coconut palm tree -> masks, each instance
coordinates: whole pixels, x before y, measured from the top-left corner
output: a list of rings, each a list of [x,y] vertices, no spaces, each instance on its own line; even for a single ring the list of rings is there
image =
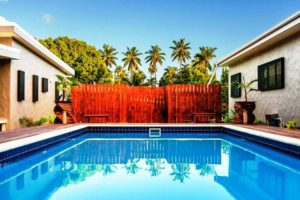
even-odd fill
[[[185,163],[186,164],[173,164],[172,167],[173,172],[169,175],[174,176],[173,181],[177,181],[177,179],[180,183],[184,183],[184,180],[187,178],[191,178],[189,177],[190,173],[190,168],[189,164]]]
[[[202,65],[209,69],[211,72],[213,69],[211,65],[210,66],[210,61],[214,58],[216,57],[215,52],[217,48],[209,47],[202,46],[204,47],[199,47],[200,52],[198,53],[194,56],[194,60],[192,62],[192,66]]]
[[[174,46],[169,47],[173,50],[171,57],[172,57],[172,61],[177,60],[180,64],[180,68],[181,68],[183,63],[184,63],[191,58],[190,55],[190,43],[186,43],[185,39],[180,39],[179,41],[175,41],[174,39],[173,44]]]
[[[124,53],[122,53],[126,56],[121,60],[124,62],[124,67],[128,66],[128,70],[131,74],[134,71],[138,70],[138,67],[141,66],[141,61],[139,57],[140,55],[141,57],[142,53],[140,53],[136,47],[132,47],[132,48],[127,47],[127,51]]]
[[[111,46],[107,44],[104,44],[103,46],[103,50],[101,50],[102,56],[102,58],[107,67],[117,66],[116,62],[117,58],[116,56],[117,54],[116,49]]]
[[[149,165],[148,171],[151,173],[151,176],[157,176],[161,174],[162,169],[165,169],[165,161],[163,161],[160,159],[147,159],[146,161],[146,165]]]
[[[155,74],[155,82],[157,82],[156,74],[157,72],[157,64],[158,62],[161,66],[162,65],[164,58],[165,54],[161,51],[161,48],[157,45],[153,46],[151,46],[150,50],[145,53],[148,55],[145,59],[146,63],[149,63],[149,67],[148,70],[151,75]]]
[[[127,83],[128,77],[128,75],[125,69],[121,66],[117,66],[114,73],[114,82],[118,84],[125,83]]]

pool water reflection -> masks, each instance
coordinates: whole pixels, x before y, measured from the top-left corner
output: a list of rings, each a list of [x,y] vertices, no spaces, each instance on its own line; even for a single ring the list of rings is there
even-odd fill
[[[62,144],[4,167],[0,169],[0,189],[1,199],[126,199],[214,199],[293,199],[300,196],[300,183],[299,160],[251,143],[227,136],[195,139],[102,139],[91,134]]]

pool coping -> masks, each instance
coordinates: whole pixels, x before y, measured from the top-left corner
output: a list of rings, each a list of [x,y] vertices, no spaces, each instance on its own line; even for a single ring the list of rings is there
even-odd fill
[[[300,150],[300,139],[275,134],[243,127],[233,125],[223,124],[104,124],[100,124],[97,123],[93,124],[77,124],[71,127],[68,127],[57,130],[51,131],[42,134],[26,137],[11,141],[5,142],[0,144],[0,153],[4,152],[18,148],[38,142],[42,141],[56,137],[62,136],[71,132],[81,131],[86,129],[87,132],[90,127],[92,129],[98,127],[108,127],[106,128],[113,127],[144,127],[148,128],[155,127],[179,127],[177,128],[184,127],[189,127],[202,128],[200,127],[227,129],[233,131],[241,132],[250,136],[262,138],[273,141],[295,146]]]

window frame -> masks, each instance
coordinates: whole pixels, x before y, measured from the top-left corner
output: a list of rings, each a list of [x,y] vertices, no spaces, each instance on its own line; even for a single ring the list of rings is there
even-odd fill
[[[285,81],[284,77],[285,71],[284,73],[285,66],[284,57],[281,57],[281,58],[274,60],[271,61],[258,66],[257,70],[258,72],[258,90],[262,91],[269,91],[273,90],[282,89],[285,87]],[[270,69],[273,64],[275,72],[274,78],[275,84],[274,86],[270,86]],[[278,64],[279,62],[281,66],[280,67],[281,74],[280,75],[277,73],[278,69]],[[265,72],[267,73],[267,77],[265,78],[264,74]],[[279,83],[278,77],[280,77],[280,81]]]

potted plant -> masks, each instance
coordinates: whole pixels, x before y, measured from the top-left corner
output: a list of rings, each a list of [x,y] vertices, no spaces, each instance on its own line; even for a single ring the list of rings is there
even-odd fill
[[[244,75],[241,82],[234,82],[232,85],[234,86],[242,89],[244,94],[245,101],[236,101],[234,107],[236,111],[235,118],[235,123],[252,124],[253,124],[254,120],[255,120],[255,116],[253,113],[253,112],[255,109],[255,101],[248,101],[248,94],[253,91],[259,91],[256,89],[252,88],[252,86],[256,81],[257,83],[257,79],[247,82],[246,83]]]

